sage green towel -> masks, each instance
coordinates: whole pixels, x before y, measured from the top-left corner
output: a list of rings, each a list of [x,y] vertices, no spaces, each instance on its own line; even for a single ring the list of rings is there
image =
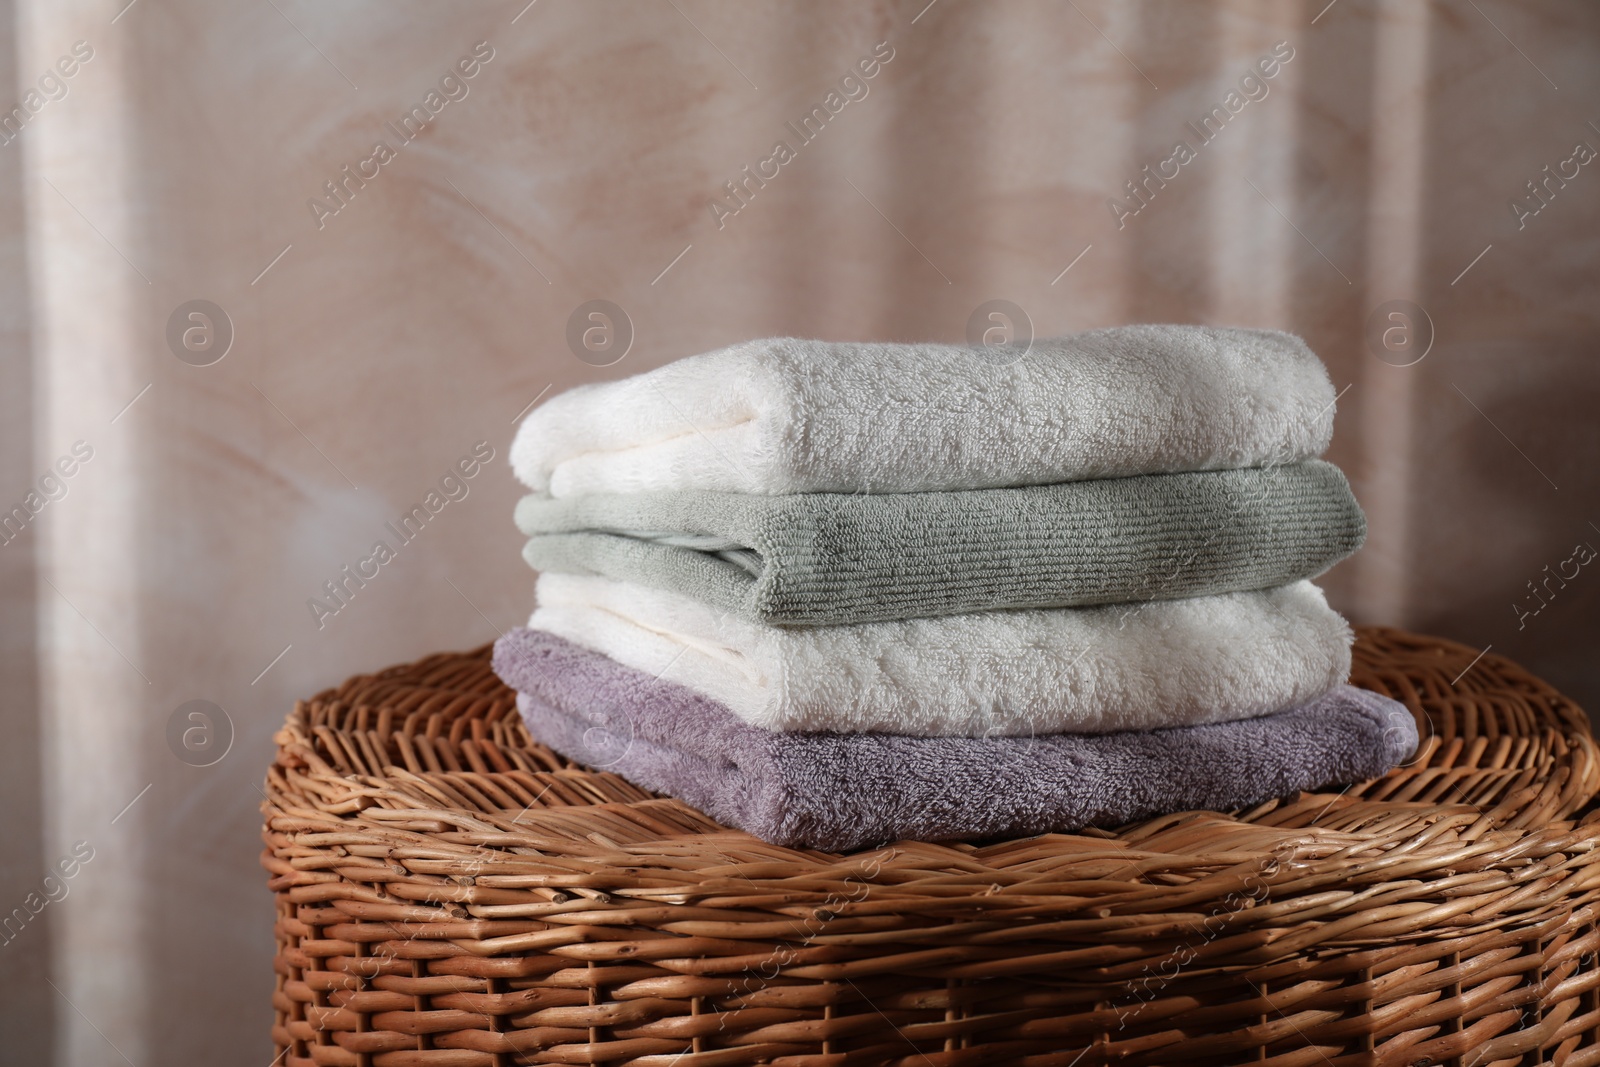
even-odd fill
[[[515,508],[518,527],[531,536],[523,555],[535,570],[606,577],[675,591],[760,623],[796,626],[841,625],[1012,608],[1068,607],[1177,598],[1268,588],[1319,574],[1361,546],[1365,519],[1338,467],[1314,460],[1285,466],[1139,476],[1028,487],[877,495],[824,493],[766,496],[700,491],[523,498]]]

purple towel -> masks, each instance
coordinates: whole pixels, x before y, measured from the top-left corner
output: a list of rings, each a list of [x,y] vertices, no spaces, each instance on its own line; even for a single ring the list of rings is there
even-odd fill
[[[901,839],[985,839],[1117,825],[1167,812],[1195,809],[1229,810],[1279,796],[1380,775],[1411,755],[1419,739],[1412,715],[1403,705],[1371,692],[1344,685],[1309,705],[1246,721],[1098,735],[1056,734],[1033,737],[918,737],[880,734],[778,733],[747,725],[721,704],[670,681],[657,679],[550,634],[519,627],[497,641],[492,662],[497,674],[520,693],[518,706],[533,737],[572,760],[618,774],[649,790],[677,796],[715,819],[776,844],[843,851]]]

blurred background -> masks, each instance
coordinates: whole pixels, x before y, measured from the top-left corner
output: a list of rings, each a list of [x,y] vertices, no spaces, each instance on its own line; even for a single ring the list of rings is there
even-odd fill
[[[981,303],[1011,301],[1039,336],[1144,320],[1276,327],[1301,333],[1326,361],[1340,396],[1334,448],[1372,523],[1368,547],[1324,579],[1332,602],[1354,620],[1428,630],[1518,660],[1591,708],[1600,708],[1598,487],[1600,302],[1600,7],[1584,2],[941,0],[755,4],[700,0],[317,3],[312,0],[0,0],[0,340],[6,380],[0,394],[0,624],[4,703],[0,835],[0,1062],[62,1065],[269,1063],[272,905],[258,861],[260,783],[290,705],[356,672],[489,641],[532,609],[532,577],[520,560],[506,452],[518,416],[552,393],[759,335],[959,341]],[[377,576],[339,603],[324,590],[481,441],[494,457]],[[612,302],[597,352],[569,344],[569,319],[589,300]],[[73,877],[43,880],[73,857]]]

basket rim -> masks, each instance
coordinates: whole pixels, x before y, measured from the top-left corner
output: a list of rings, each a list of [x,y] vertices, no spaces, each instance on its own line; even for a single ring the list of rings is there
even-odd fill
[[[1174,900],[1207,883],[1208,874],[1252,862],[1267,882],[1309,884],[1334,877],[1348,885],[1472,869],[1510,871],[1592,846],[1589,827],[1576,819],[1600,790],[1600,759],[1584,713],[1567,698],[1508,659],[1455,642],[1384,627],[1360,627],[1356,658],[1373,645],[1432,664],[1433,685],[1471,659],[1471,669],[1454,676],[1464,699],[1515,698],[1517,714],[1542,716],[1536,735],[1504,731],[1493,744],[1483,731],[1490,718],[1480,708],[1475,732],[1435,730],[1423,774],[1396,773],[1341,793],[1278,798],[1239,813],[1178,812],[1111,830],[1092,829],[991,842],[897,842],[849,853],[785,848],[715,824],[673,798],[655,797],[611,774],[547,761],[530,769],[497,766],[515,742],[522,727],[509,692],[487,670],[488,645],[465,653],[440,653],[350,679],[296,705],[278,735],[278,759],[269,773],[263,810],[269,858],[276,842],[346,840],[348,849],[376,850],[408,869],[435,863],[476,885],[622,893],[664,900],[768,891],[779,882],[802,899],[831,892],[870,866],[874,885],[895,897],[886,880],[918,874],[912,894],[921,901],[940,884],[971,905],[957,885],[977,878],[1012,907],[1036,907],[1064,890],[1041,873],[1056,865],[1128,864],[1146,889]],[[384,724],[396,736],[465,753],[472,765],[431,771],[387,763],[378,775],[354,766],[385,710],[364,698],[383,694],[387,686],[407,696]],[[530,795],[536,788],[589,795],[588,803],[528,806],[518,813],[468,798]],[[1425,776],[1436,785],[1455,776],[1469,796],[1444,799],[1416,786]],[[1493,805],[1472,804],[1470,787],[1493,778],[1506,794]],[[934,871],[960,872],[947,884],[925,881]],[[327,723],[340,716],[361,727],[339,730]],[[1453,715],[1416,708],[1427,722]],[[452,684],[424,685],[406,680],[441,677]],[[1189,887],[1175,895],[1162,878]],[[641,825],[664,828],[656,835],[638,832]],[[268,868],[292,880],[289,867]],[[1447,700],[1430,688],[1426,700]],[[1516,767],[1516,749],[1529,767]]]

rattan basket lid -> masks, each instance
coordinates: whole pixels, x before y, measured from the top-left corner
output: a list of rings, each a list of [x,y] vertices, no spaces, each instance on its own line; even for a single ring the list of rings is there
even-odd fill
[[[491,673],[488,646],[470,652],[440,654],[368,675],[359,675],[296,706],[278,737],[280,753],[269,777],[269,794],[296,808],[383,826],[439,833],[454,822],[550,844],[565,840],[580,852],[605,842],[624,844],[706,838],[824,863],[828,854],[777,848],[717,824],[675,799],[655,796],[608,772],[576,766],[530,738],[516,712],[514,694]],[[1358,629],[1351,682],[1401,700],[1416,714],[1423,743],[1410,761],[1383,778],[1355,785],[1335,796],[1308,794],[1206,821],[1214,834],[1222,823],[1295,828],[1307,811],[1322,809],[1316,826],[1353,828],[1375,811],[1369,802],[1474,808],[1481,828],[1534,827],[1570,817],[1600,792],[1600,759],[1583,710],[1510,660],[1437,638],[1371,627]],[[1168,815],[1124,828],[1113,836],[1140,841],[1185,819]]]

